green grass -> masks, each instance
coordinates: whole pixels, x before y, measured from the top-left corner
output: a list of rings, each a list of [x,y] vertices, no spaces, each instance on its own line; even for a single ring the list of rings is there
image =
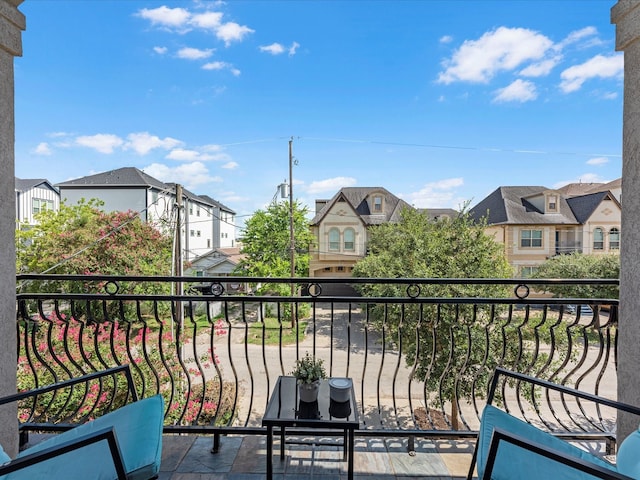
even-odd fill
[[[297,330],[299,342],[303,340],[307,322],[299,319],[297,327],[292,329],[289,321],[283,321],[281,325],[276,318],[271,317],[267,317],[264,322],[256,322],[249,325],[249,334],[248,343],[255,344],[262,344],[263,333],[265,345],[276,345],[280,344],[280,331],[282,328],[282,345],[286,345],[295,344],[296,340],[296,332]]]

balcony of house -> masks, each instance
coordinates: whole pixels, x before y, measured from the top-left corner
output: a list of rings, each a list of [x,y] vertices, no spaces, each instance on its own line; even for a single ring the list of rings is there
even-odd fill
[[[161,479],[222,478],[264,478],[267,470],[267,430],[262,420],[280,377],[290,377],[297,360],[308,354],[323,361],[327,377],[352,380],[356,422],[353,459],[354,476],[459,478],[466,476],[494,368],[504,367],[605,396],[616,398],[616,344],[618,300],[603,298],[530,298],[528,293],[560,281],[535,280],[528,284],[522,279],[348,279],[353,296],[331,296],[329,285],[345,285],[345,278],[295,278],[295,296],[279,296],[277,286],[291,287],[290,279],[223,277],[123,277],[23,275],[18,277],[17,310],[18,352],[18,389],[23,390],[123,364],[130,364],[140,398],[160,393],[164,397],[165,412]],[[545,389],[523,389],[516,381],[500,384],[500,402],[513,414],[604,454],[615,452],[615,412],[605,407],[593,410]],[[299,426],[274,436],[273,472],[277,478],[347,478],[342,432]],[[19,404],[19,418],[23,442],[32,443],[69,422],[91,419],[109,402],[99,386]],[[252,295],[225,291],[228,282],[250,283]],[[569,280],[588,289],[617,280]],[[570,307],[589,304],[591,311]],[[277,454],[284,445],[282,461]]]

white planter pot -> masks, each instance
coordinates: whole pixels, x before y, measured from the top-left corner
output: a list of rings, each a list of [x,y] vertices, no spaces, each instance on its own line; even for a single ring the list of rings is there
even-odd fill
[[[319,387],[320,383],[319,381],[316,381],[312,383],[302,383],[298,385],[299,395],[300,401],[311,403],[317,401]]]

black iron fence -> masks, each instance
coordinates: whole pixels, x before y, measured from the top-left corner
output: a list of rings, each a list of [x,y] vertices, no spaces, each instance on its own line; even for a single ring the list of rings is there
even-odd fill
[[[162,392],[166,401],[166,430],[178,432],[261,433],[260,421],[277,376],[290,374],[296,361],[308,352],[323,360],[328,376],[353,378],[364,435],[470,436],[476,431],[493,370],[499,366],[613,398],[616,391],[616,343],[618,300],[585,297],[557,299],[543,292],[554,284],[576,284],[589,290],[604,284],[617,285],[615,280],[536,280],[526,284],[520,279],[378,279],[294,278],[298,295],[278,295],[278,291],[290,292],[290,279],[226,277],[116,277],[45,275],[22,275],[17,278],[18,384],[21,390],[121,364],[131,364],[140,397]],[[614,414],[601,411],[589,412],[548,392],[522,389],[516,384],[504,384],[499,392],[504,405],[524,418],[556,430],[610,434],[615,428]],[[20,422],[30,425],[76,420],[98,415],[108,402],[98,385],[53,399],[47,398],[19,406]],[[347,283],[358,293],[347,297],[326,295],[329,286]]]

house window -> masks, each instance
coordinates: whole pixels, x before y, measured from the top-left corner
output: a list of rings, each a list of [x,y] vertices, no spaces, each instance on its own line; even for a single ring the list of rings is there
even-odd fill
[[[355,249],[355,231],[351,228],[347,228],[344,232],[344,250],[347,251],[354,251]]]
[[[35,214],[49,210],[53,210],[54,206],[54,202],[51,200],[47,200],[34,198],[32,201],[32,213]]]
[[[204,271],[202,270],[197,270],[196,272],[196,276],[199,277],[203,277],[204,275]]]
[[[211,248],[211,239],[207,239],[207,248]]]
[[[329,232],[329,250],[332,251],[339,251],[340,247],[340,234],[338,229],[336,228],[331,228]]]
[[[338,266],[336,270],[338,271],[336,272],[344,272],[344,270],[345,270],[343,266]]]
[[[596,250],[603,250],[604,248],[604,233],[602,228],[598,227],[594,229],[593,236],[593,249]]]
[[[196,233],[197,237],[201,237],[201,232],[199,229]]]
[[[382,213],[383,209],[382,208],[382,197],[380,196],[374,196],[373,201],[373,209],[374,213]]]
[[[520,244],[522,248],[529,248],[542,247],[542,230],[521,230],[521,242]]]
[[[549,196],[548,199],[548,210],[551,211],[556,211],[557,209],[557,196],[553,195],[555,196]]]
[[[193,237],[195,236],[195,232],[194,230],[190,230],[190,236]]]
[[[196,210],[196,216],[198,216],[199,218],[200,214],[200,209],[199,206]]]
[[[614,227],[610,229],[609,234],[609,246],[610,250],[618,250],[620,247],[620,231],[619,229]]]
[[[191,204],[189,207],[189,214],[192,215],[193,215],[193,207]]]
[[[538,268],[537,266],[522,266],[520,269],[520,277],[523,278],[529,278],[531,277],[537,272]]]

